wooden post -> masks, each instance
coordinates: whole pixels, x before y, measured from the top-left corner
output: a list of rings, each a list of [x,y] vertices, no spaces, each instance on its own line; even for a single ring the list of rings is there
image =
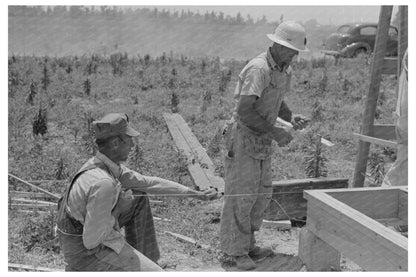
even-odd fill
[[[340,262],[341,256],[339,252],[324,241],[319,238],[311,231],[304,227],[301,230],[299,234],[299,247],[298,254],[300,259],[304,262],[306,266],[308,271],[340,271]]]
[[[362,121],[361,134],[369,136],[373,136],[373,126],[381,78],[381,73],[386,52],[386,48],[388,39],[388,30],[389,30],[392,12],[392,6],[382,6],[380,13],[375,45],[373,61],[370,71],[370,84],[365,105],[365,108]],[[367,163],[370,146],[369,142],[360,141],[358,147],[358,152],[353,182],[352,187],[363,187],[367,167]]]
[[[398,49],[398,61],[397,76],[400,76],[401,68],[401,63],[405,52],[408,47],[408,6],[399,6],[399,17],[400,21],[399,26]]]

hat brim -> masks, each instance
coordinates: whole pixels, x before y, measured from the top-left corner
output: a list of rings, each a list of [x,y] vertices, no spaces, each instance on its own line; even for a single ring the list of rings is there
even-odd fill
[[[273,34],[267,34],[267,37],[272,41],[276,43],[284,46],[297,51],[302,52],[309,52],[309,49],[306,47],[303,48],[305,49],[301,49],[294,46],[286,41],[282,40]]]
[[[134,129],[132,127],[128,126],[126,131],[125,134],[132,137],[136,137],[140,135],[140,133]]]

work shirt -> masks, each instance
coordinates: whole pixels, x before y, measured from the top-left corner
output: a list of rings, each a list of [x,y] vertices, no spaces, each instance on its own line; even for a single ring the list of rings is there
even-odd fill
[[[255,103],[255,110],[265,119],[273,125],[275,122],[282,102],[286,92],[290,90],[290,84],[292,68],[289,66],[281,69],[272,57],[269,49],[268,51],[259,55],[250,61],[243,69],[239,75],[234,94],[234,115],[236,115],[237,109],[239,104],[240,96],[249,96],[254,95],[260,98]]]
[[[239,103],[241,96],[254,96],[258,97],[254,105],[255,111],[265,120],[274,125],[279,114],[280,108],[283,106],[291,113],[287,106],[282,104],[285,95],[290,89],[291,72],[292,70],[290,66],[284,68],[280,68],[273,59],[269,50],[261,54],[253,59],[244,67],[239,76],[234,95],[234,112],[231,122],[236,121],[239,125],[238,129],[242,136],[242,144],[245,152],[253,158],[262,160],[271,158],[272,148],[272,141],[269,134],[261,134],[253,130],[241,120],[237,112]]]
[[[127,189],[137,190],[152,194],[186,194],[190,189],[175,182],[169,181],[161,178],[145,176],[133,171],[122,165],[117,165],[102,153],[97,152],[96,156],[91,159],[99,159],[107,167],[109,172],[99,168],[89,170],[80,175],[74,183],[68,197],[67,211],[75,219],[79,221],[83,224],[83,240],[84,246],[88,249],[92,249],[102,244],[112,249],[119,254],[125,243],[125,238],[116,227],[116,220],[111,214],[116,204],[121,191]]]

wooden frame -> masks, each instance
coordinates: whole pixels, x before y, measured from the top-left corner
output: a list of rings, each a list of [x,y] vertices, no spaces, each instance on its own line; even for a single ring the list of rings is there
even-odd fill
[[[408,215],[408,196],[407,187],[395,187],[379,188],[363,188],[328,190],[312,190],[304,192],[304,196],[307,200],[307,223],[300,237],[299,248],[299,256],[306,264],[309,270],[330,270],[331,267],[339,269],[339,256],[332,254],[331,256],[337,258],[330,261],[319,258],[325,257],[326,253],[342,253],[353,261],[366,271],[408,271],[408,238],[386,226],[407,225]]]
[[[273,193],[272,200],[266,212],[266,219],[271,220],[284,220],[297,218],[297,219],[305,217],[307,212],[307,202],[303,197],[304,190],[319,189],[325,189],[348,188],[348,179],[342,178],[331,178],[321,177],[319,178],[293,179],[287,180],[273,181],[272,185],[273,189]]]

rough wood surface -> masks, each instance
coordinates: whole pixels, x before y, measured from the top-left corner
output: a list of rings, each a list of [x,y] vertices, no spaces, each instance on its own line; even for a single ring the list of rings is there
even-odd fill
[[[384,226],[380,223],[350,207],[324,192],[320,191],[306,191],[305,196],[308,201],[308,216],[307,228],[320,238],[345,255],[356,263],[365,270],[376,271],[406,271],[408,267],[408,242],[407,238],[396,232]]]
[[[184,153],[188,160],[188,170],[195,185],[202,189],[206,189],[210,187],[217,188],[219,192],[224,192],[224,180],[220,177],[215,175],[215,166],[189,127],[179,114],[171,114],[165,113],[163,115],[169,129],[169,131],[178,149]]]
[[[341,257],[340,253],[334,248],[318,237],[312,232],[306,228],[302,228],[299,234],[299,248],[298,253],[299,257],[306,265],[308,271],[340,271],[340,261]]]
[[[12,263],[8,263],[8,266],[9,268],[22,269],[30,271],[36,271],[47,272],[51,272],[64,271],[64,269],[54,268],[41,267],[29,265],[20,264]]]
[[[397,142],[378,138],[371,136],[364,135],[355,133],[352,134],[359,139],[361,141],[378,144],[379,145],[381,145],[393,148],[397,148]]]
[[[165,233],[170,235],[176,238],[181,241],[185,242],[190,243],[198,247],[200,247],[204,249],[208,249],[211,248],[207,245],[198,243],[198,242],[191,238],[183,235],[167,231],[165,231]]]
[[[274,181],[272,182],[273,192],[272,200],[266,212],[266,220],[285,220],[293,218],[302,218],[306,216],[307,201],[303,197],[304,190],[336,188],[348,188],[348,179],[342,178],[308,178],[304,179],[297,179]]]

